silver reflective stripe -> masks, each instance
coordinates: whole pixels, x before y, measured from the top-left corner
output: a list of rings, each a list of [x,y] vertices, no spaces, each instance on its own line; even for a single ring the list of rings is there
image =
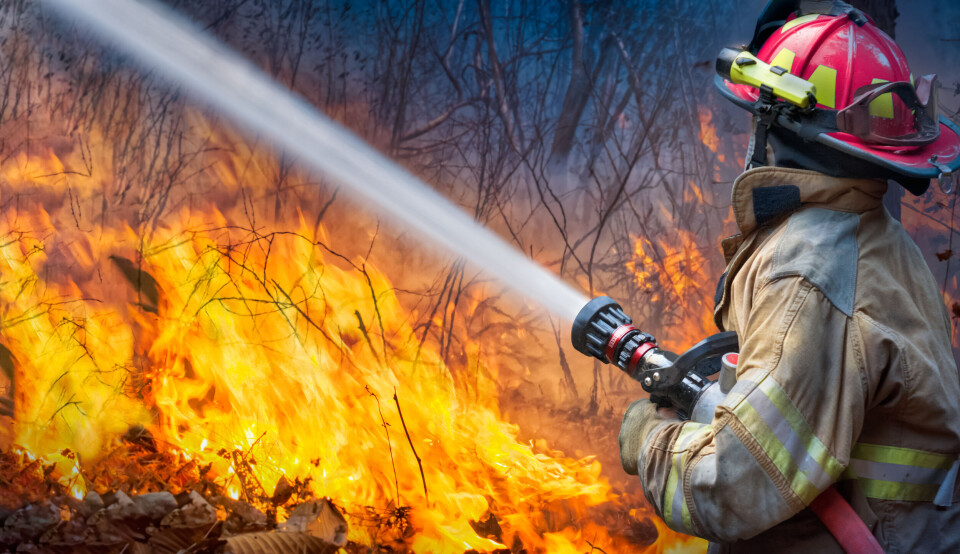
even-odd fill
[[[747,397],[747,401],[756,411],[781,443],[801,472],[805,474],[812,484],[819,490],[825,490],[833,481],[816,460],[810,456],[807,446],[762,389],[758,387]]]
[[[677,485],[674,490],[672,519],[676,529],[685,529],[686,527],[683,522],[683,513],[685,506],[683,479],[685,450],[691,440],[699,434],[703,427],[700,428],[684,437],[679,441],[675,448],[677,452],[674,456],[674,469],[677,473]]]
[[[851,459],[850,464],[858,477],[863,478],[912,484],[940,484],[944,480],[948,473],[947,469],[930,468],[871,461],[856,459]]]

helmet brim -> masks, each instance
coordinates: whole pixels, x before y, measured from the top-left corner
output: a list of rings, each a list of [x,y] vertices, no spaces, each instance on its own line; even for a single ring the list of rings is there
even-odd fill
[[[934,142],[928,145],[898,150],[892,150],[877,148],[851,135],[841,132],[819,133],[811,137],[818,142],[843,153],[869,162],[912,179],[934,179],[940,177],[945,166],[951,172],[960,171],[960,127],[945,117],[940,116],[940,137]],[[758,114],[756,102],[759,95],[752,87],[730,83],[717,74],[714,80],[714,85],[723,96],[740,107],[756,115]],[[777,121],[778,125],[806,137],[808,133],[802,133],[802,123],[782,116]]]

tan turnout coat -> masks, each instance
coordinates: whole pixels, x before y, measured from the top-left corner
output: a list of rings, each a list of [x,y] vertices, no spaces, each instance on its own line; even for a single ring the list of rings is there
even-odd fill
[[[639,455],[639,471],[647,498],[672,529],[710,539],[712,552],[835,552],[840,547],[807,506],[834,482],[887,552],[960,551],[960,502],[941,509],[933,504],[936,494],[947,489],[948,504],[956,495],[950,475],[960,452],[960,386],[951,347],[951,324],[938,286],[914,243],[881,204],[886,185],[878,181],[839,179],[804,170],[761,168],[744,173],[733,186],[733,209],[741,234],[723,242],[728,268],[719,286],[715,317],[719,328],[738,332],[741,350],[736,386],[716,411],[712,424],[670,421],[652,430]]]

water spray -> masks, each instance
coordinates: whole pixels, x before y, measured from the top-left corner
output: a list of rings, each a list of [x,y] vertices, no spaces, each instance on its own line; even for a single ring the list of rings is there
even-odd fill
[[[75,15],[145,65],[174,80],[185,89],[247,129],[262,135],[305,165],[341,183],[432,240],[494,276],[513,289],[567,320],[572,319],[588,299],[467,215],[462,210],[341,125],[319,112],[313,105],[281,85],[246,60],[167,7],[151,0],[46,0],[61,11]]]
[[[311,168],[336,180],[432,240],[493,275],[518,292],[538,302],[563,319],[575,319],[571,336],[577,350],[602,362],[613,363],[639,381],[654,401],[663,406],[674,406],[684,418],[710,403],[699,401],[720,394],[707,377],[720,371],[723,355],[736,351],[736,334],[725,333],[708,338],[679,356],[659,348],[653,337],[638,330],[616,302],[604,296],[591,301],[468,216],[462,210],[342,126],[329,119],[301,97],[283,87],[246,60],[168,8],[150,0],[46,0],[59,9],[79,17],[149,67],[180,83],[182,87],[250,130],[261,134]]]
[[[641,384],[644,390],[650,394],[650,400],[663,407],[674,407],[681,418],[704,422],[712,421],[714,408],[721,402],[734,383],[738,347],[737,334],[731,331],[714,335],[700,342],[679,356],[658,346],[654,337],[638,329],[616,301],[608,297],[598,297],[587,303],[575,318],[571,333],[572,344],[579,352],[605,363],[612,363]],[[714,382],[708,378],[719,373],[721,378]]]

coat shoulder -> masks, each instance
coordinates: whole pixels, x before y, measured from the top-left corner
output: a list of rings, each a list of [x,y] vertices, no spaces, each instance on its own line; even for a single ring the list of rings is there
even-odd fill
[[[858,249],[857,234],[860,223],[860,214],[818,208],[806,208],[791,215],[786,222],[784,230],[775,244],[770,267],[769,279],[774,280],[791,276],[799,276],[813,285],[839,310],[849,317],[853,314],[856,288],[858,259]]]

